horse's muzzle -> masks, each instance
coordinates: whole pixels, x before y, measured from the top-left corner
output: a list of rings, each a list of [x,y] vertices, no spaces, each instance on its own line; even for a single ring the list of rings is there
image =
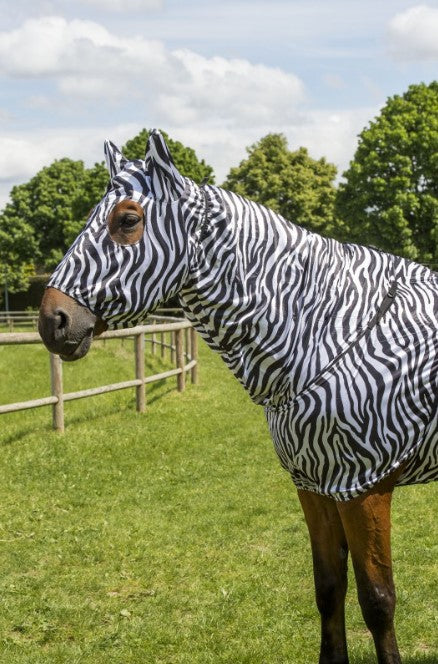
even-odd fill
[[[40,307],[38,329],[44,343],[51,353],[59,354],[64,361],[73,361],[81,358],[88,352],[93,337],[106,329],[106,324],[95,316],[92,312],[69,296],[54,288],[46,288]]]

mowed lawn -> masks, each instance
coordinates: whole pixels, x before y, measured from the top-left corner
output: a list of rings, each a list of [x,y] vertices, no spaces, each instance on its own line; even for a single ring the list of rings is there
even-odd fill
[[[314,603],[309,542],[293,484],[277,462],[261,408],[254,406],[221,361],[201,343],[200,384],[177,394],[174,379],[148,387],[148,413],[136,414],[134,389],[66,404],[66,431],[64,435],[52,433],[50,408],[0,416],[0,584],[0,662],[7,664],[74,663],[101,664],[316,663],[318,658],[319,622]],[[438,658],[438,484],[397,490],[394,505],[394,563],[398,591],[397,630],[405,664],[437,664]],[[48,354],[40,347],[0,347],[0,404],[49,394]],[[64,367],[66,391],[132,378],[133,372],[132,341],[97,344],[86,359]],[[352,574],[346,606],[351,664],[375,663],[374,651],[357,604]],[[146,363],[149,374],[168,366],[170,361],[155,357]]]

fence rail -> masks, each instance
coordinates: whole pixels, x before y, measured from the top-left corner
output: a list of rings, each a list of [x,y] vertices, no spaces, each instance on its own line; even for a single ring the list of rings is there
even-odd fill
[[[23,326],[25,327],[30,326],[37,330],[39,311],[0,311],[0,326],[8,328],[11,333],[16,326]]]
[[[31,327],[37,330],[39,314],[38,310],[31,310],[4,311],[0,311],[0,327],[6,327],[9,332],[13,332],[16,327]],[[157,311],[162,312],[165,319],[168,320],[172,314],[176,314],[175,320],[180,320],[177,315],[181,316],[181,309],[164,308]]]
[[[153,316],[153,323],[132,328],[104,332],[100,336],[95,338],[94,342],[116,339],[134,338],[135,379],[66,393],[63,390],[62,361],[58,355],[50,354],[51,395],[26,401],[0,405],[0,414],[51,405],[53,429],[64,432],[64,402],[124,389],[136,387],[136,408],[138,412],[145,412],[146,398],[145,388],[147,384],[175,376],[177,380],[177,391],[184,391],[186,374],[190,372],[192,383],[196,384],[198,379],[198,342],[196,332],[189,321],[161,316]],[[171,360],[175,363],[176,367],[154,375],[146,376],[144,369],[145,344],[150,343],[152,355],[156,353],[157,348],[160,348],[162,358],[167,348],[171,353]],[[19,333],[0,333],[0,345],[17,345],[42,344],[40,334],[31,332],[21,332]]]

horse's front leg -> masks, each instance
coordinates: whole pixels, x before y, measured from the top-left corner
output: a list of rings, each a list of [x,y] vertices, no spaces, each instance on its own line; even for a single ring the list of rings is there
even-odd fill
[[[352,558],[358,590],[358,596],[364,618],[374,640],[379,664],[401,664],[394,628],[395,594],[392,571],[390,536],[390,512],[392,493],[397,474],[383,482],[366,495],[344,503],[338,503],[338,509],[343,524]]]
[[[310,536],[312,550],[316,600],[321,619],[321,644],[319,664],[348,664],[347,644],[346,643],[344,606],[347,587],[347,570],[348,548],[343,528],[335,502],[328,498],[310,492],[299,490],[298,494],[305,516]]]

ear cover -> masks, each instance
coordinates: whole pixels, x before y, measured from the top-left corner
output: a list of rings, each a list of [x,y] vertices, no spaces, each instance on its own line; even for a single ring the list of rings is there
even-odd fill
[[[104,146],[105,157],[108,170],[111,178],[115,177],[124,167],[128,160],[124,156],[117,146],[109,140],[106,140]]]
[[[179,198],[185,190],[185,182],[184,177],[180,174],[173,161],[166,143],[160,132],[154,129],[150,134],[147,145],[145,158],[146,166],[146,170],[150,177],[154,196],[158,201],[173,200]]]

